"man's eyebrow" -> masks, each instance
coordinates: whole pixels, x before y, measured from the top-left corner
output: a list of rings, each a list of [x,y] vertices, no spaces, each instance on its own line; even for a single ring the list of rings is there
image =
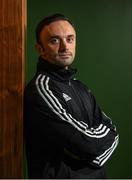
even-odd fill
[[[70,35],[67,36],[69,37],[75,37],[75,35],[74,34],[70,34]]]
[[[59,39],[62,38],[58,35],[52,35],[52,37],[51,35],[49,39],[55,38]],[[66,36],[70,37],[74,37],[76,35],[72,34],[70,34]]]
[[[71,35],[67,35],[70,36],[76,36],[73,34],[69,34]]]
[[[52,35],[52,37],[51,35],[49,39],[55,38],[59,39],[61,37],[58,35]]]

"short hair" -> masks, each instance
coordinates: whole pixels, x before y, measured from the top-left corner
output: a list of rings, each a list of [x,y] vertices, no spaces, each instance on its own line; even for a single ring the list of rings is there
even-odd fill
[[[53,22],[60,20],[64,20],[69,22],[73,27],[75,30],[75,28],[73,24],[67,17],[62,14],[57,13],[46,17],[39,22],[36,28],[36,39],[39,44],[40,42],[40,33],[45,26],[48,25]]]

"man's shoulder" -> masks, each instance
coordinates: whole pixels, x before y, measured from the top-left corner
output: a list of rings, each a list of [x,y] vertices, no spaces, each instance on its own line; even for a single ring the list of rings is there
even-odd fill
[[[25,94],[29,94],[27,95],[31,96],[35,94],[38,94],[38,89],[41,88],[41,89],[46,86],[47,86],[47,84],[49,80],[49,78],[50,78],[48,74],[44,72],[38,72],[40,73],[36,73],[33,77],[26,85],[24,90]],[[50,81],[52,84],[52,77]]]
[[[41,79],[42,75],[43,77],[46,76],[46,73],[42,72],[39,73],[37,73],[31,78],[33,79],[30,79],[27,83],[26,87],[24,88],[28,88],[36,86],[37,81],[40,79]]]

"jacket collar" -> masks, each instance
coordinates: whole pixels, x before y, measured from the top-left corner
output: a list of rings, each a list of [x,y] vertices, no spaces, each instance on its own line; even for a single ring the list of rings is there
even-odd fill
[[[67,70],[62,67],[52,64],[45,60],[40,57],[39,58],[37,66],[37,73],[40,72],[38,73],[42,72],[46,72],[46,73],[54,78],[58,78],[56,79],[63,81],[68,81],[73,78],[77,71],[77,69],[74,69],[69,66],[69,68]]]

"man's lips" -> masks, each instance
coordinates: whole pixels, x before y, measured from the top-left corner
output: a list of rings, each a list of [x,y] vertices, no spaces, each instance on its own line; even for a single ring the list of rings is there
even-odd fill
[[[68,57],[73,55],[70,53],[59,53],[59,56],[64,57]]]

